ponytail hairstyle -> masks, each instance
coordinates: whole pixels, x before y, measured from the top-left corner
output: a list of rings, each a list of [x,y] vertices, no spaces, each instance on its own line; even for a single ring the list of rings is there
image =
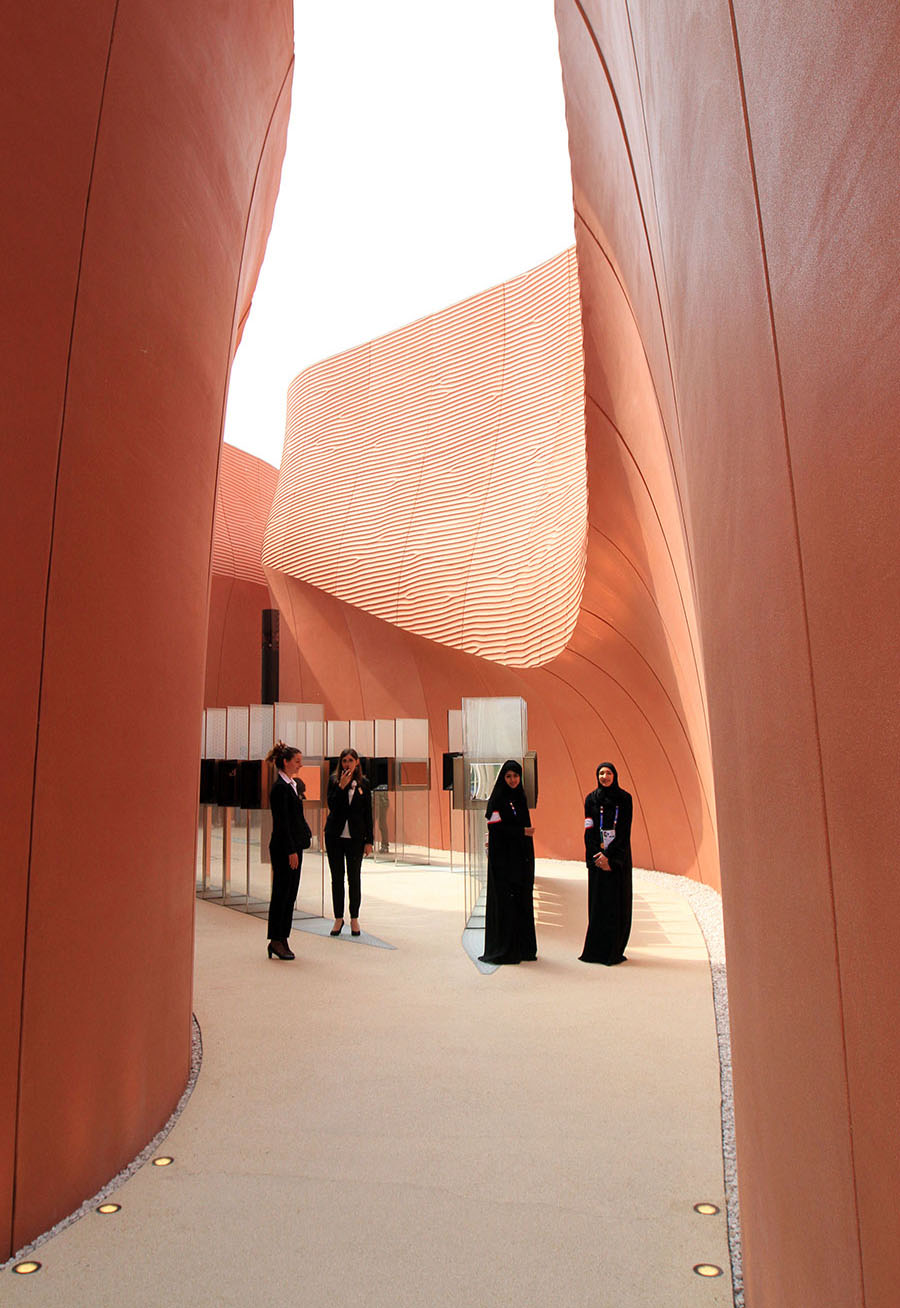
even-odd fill
[[[272,764],[279,772],[283,772],[286,762],[298,755],[301,751],[295,747],[289,746],[279,739],[266,756],[265,761]],[[298,792],[302,797],[306,789],[305,784],[298,775],[295,779]]]

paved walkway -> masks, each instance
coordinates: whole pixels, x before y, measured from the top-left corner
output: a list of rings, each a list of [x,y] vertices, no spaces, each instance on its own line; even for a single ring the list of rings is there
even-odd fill
[[[568,1308],[670,1308],[731,1304],[723,1188],[718,1061],[709,967],[702,937],[685,898],[662,883],[636,880],[635,925],[626,965],[610,969],[578,963],[584,924],[584,872],[578,865],[538,862],[538,962],[481,974],[462,948],[462,878],[444,869],[364,869],[363,927],[391,949],[295,930],[293,964],[265,958],[265,922],[212,904],[197,903],[196,1013],[203,1033],[203,1061],[196,1089],[163,1147],[176,1161],[168,1168],[145,1166],[115,1192],[122,1211],[108,1218],[92,1212],[38,1248],[42,1269],[30,1278],[3,1272],[0,1299],[5,1303],[80,1308],[282,1304],[373,1308],[558,1305]],[[691,1269],[704,1261],[722,1266],[725,1276],[703,1281]],[[720,1215],[702,1218],[692,1210],[698,1200],[719,1205]]]

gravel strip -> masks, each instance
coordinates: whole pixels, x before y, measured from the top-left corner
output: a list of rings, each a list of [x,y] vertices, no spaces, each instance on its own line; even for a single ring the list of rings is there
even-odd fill
[[[745,1308],[742,1267],[740,1215],[735,1137],[731,1049],[723,920],[721,895],[714,889],[683,876],[635,868],[636,881],[668,886],[684,896],[688,901],[703,934],[709,954],[720,1065],[722,1143],[728,1234],[735,1308]]]
[[[86,1200],[80,1207],[20,1250],[8,1260],[0,1265],[0,1273],[15,1263],[31,1257],[40,1246],[109,1199],[111,1195],[141,1167],[155,1155],[182,1113],[194,1089],[199,1073],[202,1060],[202,1036],[196,1016],[192,1014],[192,1043],[190,1075],[182,1095],[174,1111],[163,1127],[144,1148],[139,1155],[94,1195]]]

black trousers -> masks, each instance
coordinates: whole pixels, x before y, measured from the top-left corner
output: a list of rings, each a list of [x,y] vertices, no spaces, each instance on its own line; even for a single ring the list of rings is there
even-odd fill
[[[297,869],[291,869],[287,857],[273,856],[270,851],[273,872],[271,895],[268,918],[268,939],[273,940],[287,940],[291,931],[294,906],[299,888],[302,865],[302,852]]]
[[[334,918],[344,918],[344,879],[346,866],[346,877],[349,889],[349,915],[351,919],[358,918],[361,899],[361,867],[365,843],[347,838],[326,838],[326,850],[331,876],[333,908]]]

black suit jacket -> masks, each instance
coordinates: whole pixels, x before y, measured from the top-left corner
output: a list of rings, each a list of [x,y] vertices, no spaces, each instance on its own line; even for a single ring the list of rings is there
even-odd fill
[[[373,844],[373,824],[371,790],[369,783],[364,777],[359,783],[353,802],[349,802],[349,786],[342,790],[336,778],[332,777],[328,781],[327,796],[327,803],[329,811],[325,826],[325,839],[339,838],[347,822],[351,839],[361,844]]]
[[[286,859],[293,853],[301,854],[311,844],[311,831],[304,815],[302,798],[292,787],[279,776],[275,781],[270,792],[270,807],[273,823],[272,833],[269,844],[270,856]]]

